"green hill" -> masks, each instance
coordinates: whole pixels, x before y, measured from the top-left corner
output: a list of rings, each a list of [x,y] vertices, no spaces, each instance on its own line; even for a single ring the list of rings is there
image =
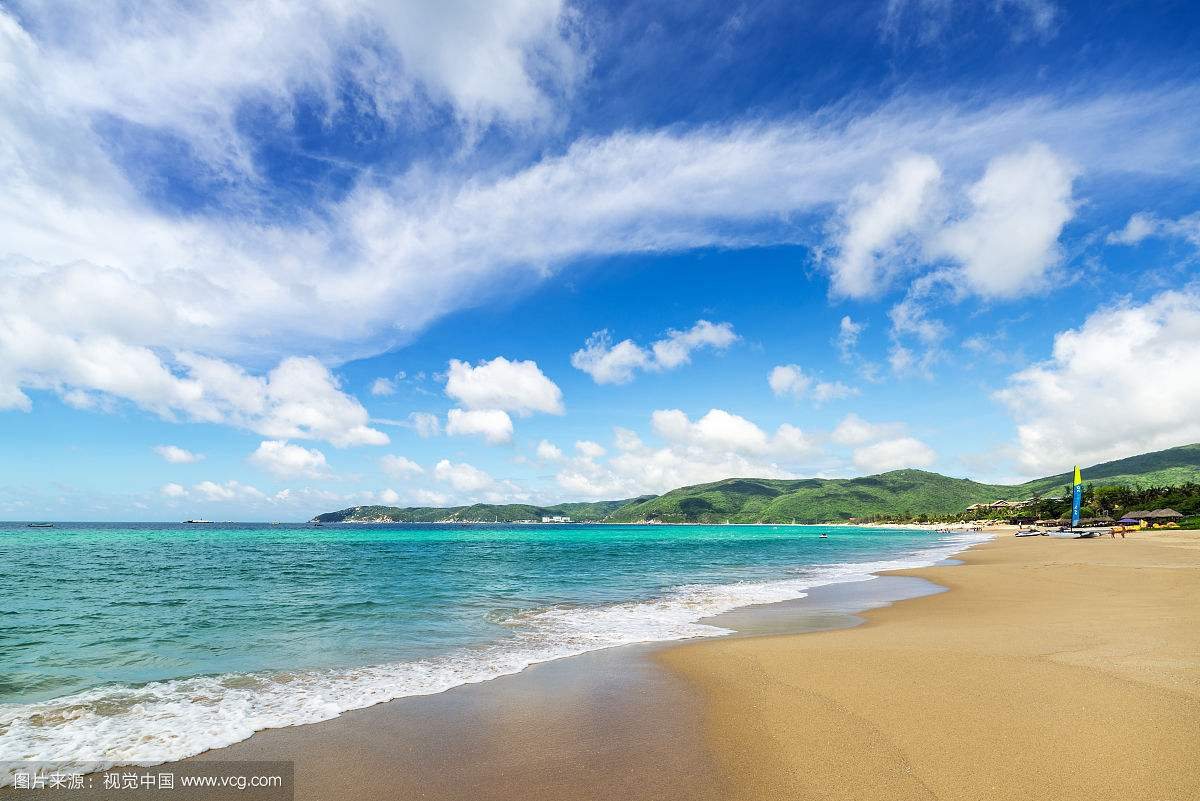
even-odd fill
[[[656,498],[621,508],[608,517],[613,523],[658,520],[666,522],[828,522],[876,516],[914,517],[920,515],[946,515],[960,512],[970,504],[1014,497],[1013,488],[979,483],[919,470],[898,470],[876,475],[851,479],[811,479],[793,480],[731,479],[674,490]]]
[[[576,502],[545,506],[522,504],[506,504],[502,505],[484,504],[443,508],[433,507],[418,507],[360,506],[317,515],[312,521],[326,523],[353,522],[512,522],[522,520],[539,520],[543,516],[570,516],[574,521],[602,521],[623,506],[644,501],[654,496],[641,496],[637,498],[616,501]]]
[[[1184,483],[1200,481],[1200,444],[1191,444],[1099,464],[1083,470],[1085,482],[1108,486],[1124,486],[1139,489],[1154,487],[1176,486]],[[1062,473],[1057,475],[1031,481],[1018,486],[1033,492],[1060,494],[1063,487],[1070,484],[1073,477],[1072,473]]]
[[[1068,472],[1016,485],[992,485],[921,470],[897,470],[881,474],[851,479],[805,479],[791,480],[735,478],[672,490],[664,495],[588,503],[568,503],[551,506],[481,504],[449,508],[356,507],[317,516],[320,522],[392,521],[401,522],[468,521],[508,522],[539,518],[545,515],[567,515],[578,521],[631,522],[657,521],[668,522],[749,523],[830,522],[869,518],[909,519],[924,516],[935,518],[961,514],[969,505],[1000,500],[1023,500],[1035,497],[1064,496],[1073,476]],[[1108,462],[1083,469],[1085,482],[1093,486],[1118,486],[1141,490],[1153,487],[1171,487],[1200,482],[1200,444],[1193,444]]]

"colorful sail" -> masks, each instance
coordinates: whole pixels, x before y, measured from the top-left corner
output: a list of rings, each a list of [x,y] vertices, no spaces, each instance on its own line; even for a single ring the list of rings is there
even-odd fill
[[[1083,488],[1080,469],[1078,465],[1074,468],[1074,476],[1072,494],[1072,503],[1071,526],[1075,527],[1079,525],[1082,493]]]

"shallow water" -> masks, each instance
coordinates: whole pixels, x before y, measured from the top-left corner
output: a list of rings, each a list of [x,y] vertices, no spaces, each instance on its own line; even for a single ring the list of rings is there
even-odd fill
[[[872,571],[933,563],[979,539],[906,530],[769,526],[627,526],[383,525],[308,526],[133,524],[61,524],[52,530],[0,524],[0,651],[0,760],[65,760],[86,767],[166,761],[241,740],[257,730],[328,719],[343,711],[405,696],[426,694],[519,671],[530,664],[626,643],[671,640],[727,633],[700,620],[741,606],[799,598],[811,587],[869,579]]]

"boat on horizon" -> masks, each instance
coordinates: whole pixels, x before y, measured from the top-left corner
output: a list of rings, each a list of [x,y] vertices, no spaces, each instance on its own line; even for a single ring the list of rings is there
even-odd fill
[[[182,522],[185,524],[211,524],[213,521],[205,519],[188,519]]]
[[[51,522],[31,522],[27,524],[27,527],[36,528],[51,528],[55,527],[55,524]]]

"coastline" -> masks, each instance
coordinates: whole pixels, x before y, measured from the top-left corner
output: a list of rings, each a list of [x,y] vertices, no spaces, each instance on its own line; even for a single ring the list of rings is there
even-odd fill
[[[205,762],[295,760],[295,798],[350,799],[405,797],[452,798],[726,798],[730,792],[712,767],[716,762],[702,739],[698,696],[683,680],[658,665],[652,656],[679,641],[660,641],[609,648],[532,665],[517,673],[455,687],[437,694],[409,696],[350,711],[320,722],[261,730],[245,740],[153,768],[185,771]],[[782,631],[820,631],[859,625],[861,611],[943,589],[909,577],[820,583],[796,599],[743,606],[703,619],[704,624],[732,630],[733,638]],[[92,798],[89,794],[55,793],[54,798]],[[16,797],[10,788],[0,788],[0,798]],[[675,766],[664,774],[663,764]]]
[[[1158,532],[1121,540],[998,537],[959,554],[962,565],[892,572],[931,581],[949,590],[864,613],[865,624],[848,630],[690,642],[661,650],[655,659],[689,683],[703,700],[705,735],[733,799],[822,798],[1174,799],[1200,797],[1200,746],[1194,736],[1200,713],[1200,536],[1187,532]]]
[[[344,713],[333,720],[259,732],[245,741],[162,767],[226,760],[295,760],[296,799],[360,800],[378,798],[484,799],[863,798],[981,797],[1002,798],[1167,798],[1196,796],[1200,786],[1187,769],[1200,755],[1190,733],[1200,719],[1197,578],[1200,573],[1200,535],[1172,532],[1123,540],[993,539],[959,552],[938,566],[883,572],[879,579],[815,587],[803,599],[739,608],[704,621],[738,632],[718,638],[624,646],[534,665],[517,674]]]

